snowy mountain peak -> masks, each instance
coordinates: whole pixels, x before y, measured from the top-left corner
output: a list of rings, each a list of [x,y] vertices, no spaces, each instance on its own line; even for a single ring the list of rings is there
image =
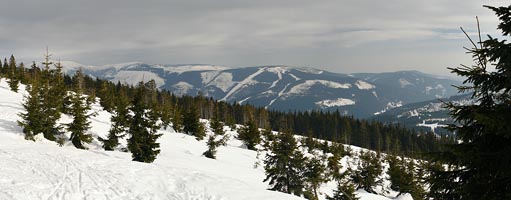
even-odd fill
[[[432,76],[415,71],[411,71],[375,74],[345,74],[333,73],[309,67],[294,67],[282,65],[271,65],[254,67],[234,68],[216,65],[198,64],[165,65],[159,64],[147,64],[139,62],[134,62],[100,66],[87,66],[72,62],[64,63],[67,74],[72,73],[77,70],[78,66],[83,66],[84,72],[91,76],[128,84],[135,84],[143,80],[155,80],[159,88],[168,90],[179,95],[196,95],[200,93],[219,100],[234,102],[248,103],[258,106],[286,111],[291,110],[339,110],[345,113],[359,117],[368,117],[377,112],[388,109],[388,104],[392,102],[403,102],[403,104],[424,101],[456,94],[456,89],[450,86],[459,82],[443,79],[437,79]],[[349,99],[357,104],[348,106],[343,103],[334,102],[347,102],[338,99]]]

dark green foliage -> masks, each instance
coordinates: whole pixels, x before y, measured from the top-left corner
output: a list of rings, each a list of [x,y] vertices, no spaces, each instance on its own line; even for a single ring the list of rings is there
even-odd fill
[[[332,156],[329,156],[327,159],[327,168],[326,166],[327,172],[327,177],[328,177],[332,180],[340,181],[343,177],[340,171],[342,167],[340,163],[339,162],[342,157],[338,154],[332,154]]]
[[[373,188],[383,183],[383,180],[379,179],[379,176],[382,174],[383,170],[379,156],[375,153],[369,151],[361,152],[359,158],[360,160],[357,167],[352,173],[351,178],[357,189],[363,189],[370,193],[376,193]]]
[[[107,81],[102,81],[96,80],[101,83],[100,88],[98,91],[97,95],[100,99],[100,104],[103,108],[105,110],[109,112],[111,112],[114,110],[115,106],[115,99],[113,89],[110,84],[109,85]]]
[[[321,148],[321,144],[314,138],[312,131],[309,131],[306,137],[302,137],[301,141],[301,145],[307,148],[309,152],[314,150],[317,149]]]
[[[208,150],[203,153],[204,156],[212,159],[216,159],[216,156],[217,148],[222,145],[226,145],[227,140],[228,138],[225,134],[224,130],[223,129],[223,123],[219,121],[217,117],[214,117],[211,121],[211,128],[213,132],[213,134],[208,137],[207,146],[208,146]]]
[[[22,127],[25,135],[25,139],[30,140],[34,140],[34,136],[40,133],[42,133],[43,129],[42,119],[44,118],[44,114],[41,110],[41,100],[39,94],[40,93],[38,81],[38,74],[34,73],[32,80],[32,84],[27,87],[28,92],[28,96],[25,96],[25,99],[22,105],[24,106],[25,113],[19,113],[19,115],[22,119],[22,121],[18,121],[18,125]],[[35,62],[32,68],[35,69]]]
[[[357,200],[360,198],[356,196],[355,192],[356,190],[354,185],[348,182],[344,182],[344,183],[339,182],[337,185],[337,187],[333,192],[333,197],[327,196],[326,200]]]
[[[43,120],[43,134],[45,138],[52,141],[56,141],[62,133],[60,130],[62,128],[56,123],[59,119],[64,106],[63,104],[64,96],[66,91],[63,86],[59,83],[54,81],[58,80],[62,81],[62,79],[56,79],[55,77],[56,71],[49,68],[53,64],[50,60],[50,56],[47,52],[45,56],[45,60],[43,63],[44,67],[41,72],[40,92],[42,113],[45,113],[45,117]]]
[[[263,182],[269,181],[270,189],[271,190],[279,191],[291,194],[300,195],[303,193],[304,186],[303,171],[305,159],[302,153],[298,149],[297,143],[292,133],[287,132],[277,134],[276,140],[272,144],[264,160],[264,166],[266,177]]]
[[[93,114],[89,113],[90,107],[92,103],[87,97],[83,95],[83,74],[81,70],[78,70],[73,78],[75,83],[74,93],[71,96],[71,104],[70,113],[73,117],[73,121],[65,126],[67,126],[67,130],[71,132],[70,139],[75,147],[81,149],[86,149],[83,145],[83,143],[90,143],[93,139],[91,135],[86,133],[90,127],[90,121],[88,120]]]
[[[159,109],[159,114],[161,118],[162,123],[162,127],[166,130],[169,125],[170,127],[173,111],[172,105],[173,105],[171,101],[170,96],[168,93],[163,93],[162,98],[161,96],[161,101]]]
[[[132,154],[133,161],[145,162],[149,163],[154,161],[161,150],[158,149],[160,145],[155,141],[162,135],[156,133],[159,126],[154,118],[155,114],[151,114],[156,110],[149,110],[150,106],[147,101],[147,90],[142,82],[137,86],[130,109],[133,115],[130,119],[130,125],[128,131],[131,137],[128,140],[128,148]]]
[[[488,200],[511,199],[511,170],[510,166],[511,160],[511,102],[511,44],[507,41],[488,36],[488,39],[472,46],[468,51],[474,59],[475,64],[471,66],[462,66],[458,68],[449,68],[455,73],[465,78],[464,85],[459,87],[461,92],[472,92],[472,99],[477,103],[469,105],[457,105],[452,103],[447,105],[451,115],[457,122],[448,128],[455,132],[459,143],[448,146],[447,150],[434,157],[437,164],[445,164],[446,168],[438,168],[432,171],[430,179],[430,196],[436,199],[484,199]],[[495,12],[501,21],[498,27],[502,31],[504,38],[511,35],[511,6],[506,7],[487,7]]]
[[[272,130],[267,129],[263,129],[260,133],[261,133],[262,139],[262,145],[264,150],[266,150],[270,148],[273,141],[274,142],[276,138],[276,137]]]
[[[380,122],[355,119],[350,116],[344,116],[338,112],[309,111],[289,113],[285,113],[276,111],[270,111],[268,112],[271,129],[276,130],[282,127],[290,127],[295,133],[299,134],[308,135],[312,131],[313,137],[333,141],[349,144],[378,151],[403,154],[409,156],[413,156],[420,152],[427,152],[438,151],[442,145],[454,141],[449,138],[436,138],[433,133],[429,134],[419,134],[416,132],[405,128],[397,124],[384,124]]]
[[[253,120],[249,120],[238,132],[238,136],[237,138],[242,141],[247,148],[251,150],[256,150],[256,145],[260,143],[261,141],[260,130],[259,132],[258,128]]]
[[[387,161],[389,165],[389,170],[388,168],[387,174],[391,183],[390,188],[391,189],[399,192],[397,196],[399,196],[403,193],[410,193],[414,200],[424,199],[424,190],[419,183],[415,174],[415,163],[412,159],[407,161],[404,159],[389,155],[387,158]]]
[[[15,58],[12,54],[9,61],[7,76],[8,80],[7,81],[11,90],[14,92],[18,92],[19,82],[19,75],[17,72],[17,67]]]
[[[304,180],[306,187],[306,191],[308,191],[311,195],[309,199],[313,199],[317,200],[318,198],[318,190],[321,185],[327,181],[327,178],[325,172],[326,172],[326,168],[324,164],[323,165],[323,160],[320,155],[316,155],[312,157],[307,159],[306,160],[303,173]]]
[[[199,114],[197,109],[195,106],[191,106],[191,108],[186,112],[185,113],[183,119],[183,131],[187,134],[195,136],[197,140],[202,140],[205,136],[205,130],[204,126],[200,121]]]
[[[174,110],[173,116],[171,120],[173,128],[176,132],[180,132],[183,131],[183,118],[180,109],[176,107]]]
[[[127,130],[130,125],[129,120],[129,109],[130,103],[125,91],[123,89],[119,94],[115,100],[114,113],[112,113],[111,120],[112,125],[109,131],[109,133],[106,139],[99,137],[98,136],[98,140],[103,143],[103,148],[108,151],[114,150],[119,144],[119,139],[125,137]]]

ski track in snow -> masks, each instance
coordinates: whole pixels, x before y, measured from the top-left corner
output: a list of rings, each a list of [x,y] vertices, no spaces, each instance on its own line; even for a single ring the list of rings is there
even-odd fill
[[[205,141],[197,141],[194,137],[169,130],[158,130],[163,135],[158,141],[161,146],[161,151],[154,163],[131,162],[131,154],[118,151],[103,151],[95,138],[93,143],[86,145],[90,150],[76,150],[68,140],[62,147],[37,135],[35,142],[24,140],[22,131],[16,121],[20,120],[18,113],[22,112],[21,102],[25,92],[22,84],[19,93],[9,91],[6,81],[1,80],[0,88],[0,199],[5,200],[122,200],[126,199],[141,200],[163,199],[178,200],[226,200],[230,199],[259,200],[290,200],[302,198],[288,194],[267,190],[268,184],[261,181],[266,177],[262,165],[254,169],[254,163],[258,161],[256,152],[240,148],[242,141],[230,139],[227,146],[218,148],[217,160],[205,158],[202,154],[206,149]],[[93,109],[98,111],[98,115],[91,118],[92,129],[88,131],[95,137],[108,134],[110,114],[100,108],[98,104],[93,104]],[[362,200],[375,199],[389,200],[387,197],[357,191]],[[322,185],[321,192],[329,194],[336,187],[334,182]],[[232,137],[237,133],[225,126],[226,134]],[[59,122],[64,123],[72,119],[64,114]],[[408,195],[398,199],[409,200]],[[125,139],[120,142],[125,146]],[[396,195],[395,191],[388,195]],[[325,199],[323,194],[319,199]]]

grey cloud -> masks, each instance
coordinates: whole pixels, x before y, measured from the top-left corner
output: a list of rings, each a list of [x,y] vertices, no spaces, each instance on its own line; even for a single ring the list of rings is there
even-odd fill
[[[447,73],[446,66],[470,62],[471,58],[463,55],[462,46],[467,44],[460,32],[456,32],[459,26],[466,27],[473,36],[475,24],[474,16],[479,15],[484,33],[496,34],[497,19],[489,10],[482,8],[481,2],[476,0],[451,0],[412,1],[400,0],[376,1],[284,0],[280,1],[260,0],[256,1],[248,0],[174,0],[122,1],[78,0],[74,1],[56,0],[17,0],[2,4],[9,6],[0,13],[0,54],[6,56],[12,53],[27,62],[40,59],[45,46],[49,46],[54,55],[62,59],[97,65],[120,62],[139,61],[151,63],[206,63],[231,66],[242,66],[278,64],[319,67],[337,72],[383,71],[414,69],[436,73]],[[506,1],[484,1],[491,5],[505,5]]]

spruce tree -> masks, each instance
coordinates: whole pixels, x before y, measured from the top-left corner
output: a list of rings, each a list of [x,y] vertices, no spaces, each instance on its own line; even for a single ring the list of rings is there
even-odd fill
[[[56,108],[53,114],[56,117],[60,117],[60,113],[62,113],[65,105],[64,104],[64,100],[66,96],[67,92],[67,89],[64,82],[64,77],[63,70],[62,72],[63,67],[60,61],[59,61],[54,65],[55,69],[50,70],[50,75],[51,87],[50,87],[48,92],[49,94],[49,98],[48,102],[50,103],[50,107]],[[83,88],[81,93],[86,93],[85,88]],[[83,73],[82,71],[82,75],[82,76],[86,76]],[[86,86],[81,86],[84,87]]]
[[[23,62],[21,62],[18,67],[17,74],[18,72],[19,81],[23,84],[27,84],[27,80],[25,72],[25,66]]]
[[[414,199],[419,200],[424,198],[424,192],[415,176],[415,161],[411,160],[407,162],[404,158],[399,158],[395,156],[390,155],[386,158],[389,165],[389,168],[387,172],[388,177],[391,184],[390,189],[394,190],[399,192],[397,196],[399,196],[404,193],[410,193]]]
[[[106,139],[98,136],[98,140],[103,143],[102,147],[108,151],[113,151],[119,144],[119,140],[125,136],[128,129],[130,125],[129,122],[129,109],[130,103],[125,90],[122,88],[119,94],[115,100],[115,104],[113,112],[111,118],[111,122],[112,124]]]
[[[37,71],[33,71],[33,76],[31,80],[31,84],[27,86],[28,95],[24,97],[24,101],[22,105],[26,113],[21,113],[17,114],[23,119],[17,122],[19,126],[21,126],[25,135],[25,139],[30,140],[35,140],[34,137],[36,135],[43,132],[43,125],[42,120],[45,116],[41,109],[41,104],[39,83],[39,79]],[[34,63],[32,69],[36,68]]]
[[[100,81],[101,83],[97,96],[100,98],[100,104],[103,108],[105,110],[109,112],[111,112],[114,110],[115,104],[115,99],[113,90],[110,86],[109,82],[107,81]]]
[[[247,148],[251,150],[256,150],[256,145],[260,143],[261,141],[261,134],[258,128],[253,120],[249,120],[238,132],[238,136],[237,138],[242,141]]]
[[[449,69],[454,73],[465,78],[464,85],[458,87],[461,92],[470,92],[474,104],[459,104],[451,103],[447,105],[456,124],[450,125],[449,129],[456,133],[456,139],[460,142],[448,146],[447,150],[441,153],[435,158],[436,163],[446,166],[433,170],[430,184],[432,196],[437,199],[484,199],[488,200],[511,199],[511,170],[510,166],[511,160],[511,102],[511,43],[505,40],[488,36],[488,39],[474,43],[472,48],[467,49],[474,59],[475,64],[471,66],[463,66]],[[505,7],[486,7],[494,11],[501,21],[498,27],[502,32],[504,38],[511,36],[511,6]]]
[[[359,158],[360,160],[356,169],[352,172],[351,177],[352,181],[355,185],[357,189],[363,189],[370,193],[376,193],[373,188],[382,184],[383,180],[379,179],[380,174],[383,172],[383,168],[381,164],[380,160],[377,154],[369,151],[365,151],[360,154]]]
[[[225,133],[223,129],[224,126],[222,122],[220,122],[216,114],[212,119],[210,128],[212,129],[213,133],[214,134],[209,135],[207,143],[208,148],[209,149],[202,154],[207,158],[216,159],[216,155],[217,149],[219,146],[226,145],[227,140],[228,138],[225,134]]]
[[[132,101],[132,105],[129,110],[134,114],[130,118],[130,125],[128,131],[129,135],[131,136],[128,140],[128,150],[132,153],[132,157],[133,161],[143,162],[150,163],[154,161],[156,157],[160,152],[159,147],[159,143],[157,143],[157,139],[162,135],[157,133],[158,126],[149,112],[157,112],[149,110],[149,106],[147,100],[147,92],[143,82],[140,82],[137,87]]]
[[[173,129],[177,132],[182,132],[183,130],[183,117],[179,108],[177,107],[174,108],[173,116],[171,120]]]
[[[70,111],[73,118],[73,122],[66,124],[67,130],[71,132],[70,140],[75,147],[81,149],[86,149],[83,143],[90,143],[92,140],[92,136],[86,132],[90,129],[90,123],[89,118],[95,113],[89,113],[92,102],[83,94],[83,74],[80,67],[80,70],[78,70],[73,78],[74,80],[74,92],[71,96],[71,106]]]
[[[333,192],[333,197],[327,196],[326,200],[357,200],[360,198],[356,196],[355,192],[356,190],[354,185],[348,182],[338,182],[337,187]]]
[[[18,92],[19,82],[19,76],[17,72],[17,67],[15,58],[12,54],[9,61],[8,70],[8,76],[7,76],[9,79],[7,81],[12,92]]]
[[[205,129],[204,125],[200,122],[200,119],[198,111],[195,105],[192,105],[190,109],[186,112],[185,113],[183,119],[183,131],[187,134],[195,136],[197,140],[202,140],[205,136]]]
[[[276,140],[272,144],[264,159],[264,166],[266,177],[263,182],[269,181],[270,189],[291,194],[300,195],[303,193],[304,186],[303,171],[304,166],[303,166],[305,159],[303,155],[298,149],[297,142],[292,133],[288,132],[278,133]]]
[[[65,94],[64,88],[57,89],[53,83],[50,66],[54,63],[50,61],[50,56],[48,52],[45,53],[45,59],[43,63],[44,67],[41,72],[40,92],[41,104],[41,109],[45,116],[42,120],[43,126],[43,134],[45,138],[52,141],[56,141],[58,136],[62,134],[61,130],[61,126],[56,123],[60,119],[61,111],[63,106],[61,102],[63,102],[64,96],[56,95],[57,93],[53,91],[59,90]]]
[[[172,104],[169,94],[166,92],[164,92],[161,99],[162,99],[159,110],[162,123],[162,126],[165,130],[171,123],[172,115],[173,111]]]
[[[355,194],[355,187],[348,178],[351,176],[350,170],[345,170],[342,174],[341,171],[342,167],[340,163],[340,159],[342,158],[342,154],[333,153],[333,155],[327,158],[327,175],[329,178],[337,183],[337,188],[333,192],[333,196],[327,196],[326,199],[331,200],[355,200],[359,199]]]
[[[305,184],[306,186],[307,192],[311,194],[310,198],[308,199],[312,199],[316,200],[319,198],[318,194],[318,190],[323,183],[327,181],[327,178],[325,173],[326,169],[326,167],[324,166],[322,157],[318,155],[314,155],[313,157],[306,159],[304,167],[303,175]]]

